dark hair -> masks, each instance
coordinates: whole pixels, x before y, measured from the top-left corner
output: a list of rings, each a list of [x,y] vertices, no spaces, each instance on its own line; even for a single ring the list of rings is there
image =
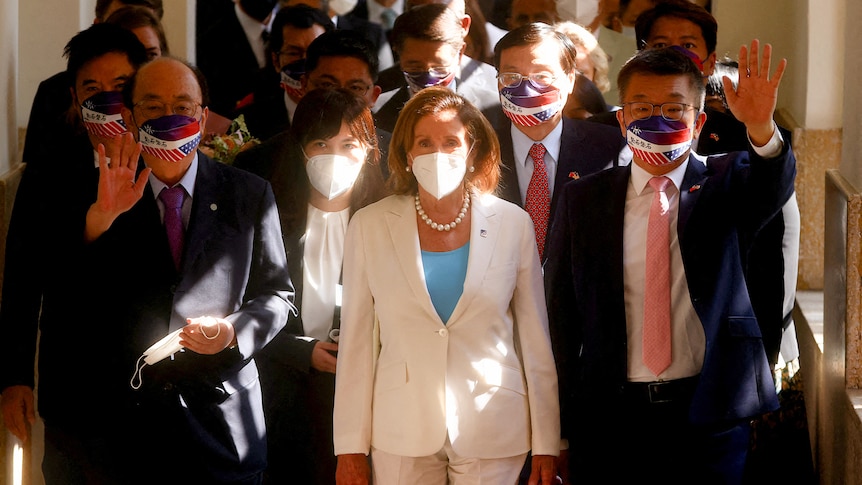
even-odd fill
[[[114,11],[105,21],[104,23],[115,24],[128,30],[132,30],[143,27],[149,27],[154,30],[159,40],[160,48],[162,55],[168,55],[169,51],[164,29],[158,18],[150,8],[139,6],[127,6]]]
[[[91,26],[72,37],[64,48],[64,56],[67,60],[67,76],[72,85],[76,82],[77,74],[84,65],[97,58],[109,53],[118,53],[126,55],[130,64],[136,69],[148,60],[145,48],[132,32],[118,25],[99,23]]]
[[[638,48],[643,49],[646,45],[646,41],[652,34],[653,26],[660,18],[673,17],[689,21],[700,27],[708,54],[715,52],[717,40],[717,21],[707,10],[693,2],[686,0],[661,0],[655,7],[640,14],[636,21],[635,30]]]
[[[209,103],[208,85],[205,77],[202,71],[184,59],[174,56],[167,55],[150,62],[158,62],[164,59],[175,61],[185,66],[192,72],[195,77],[201,92],[201,106],[206,107]],[[140,72],[138,70],[133,77],[127,82],[123,89],[123,93],[124,105],[130,110],[134,108],[133,94]]]
[[[458,51],[464,46],[464,31],[461,18],[445,4],[428,4],[414,7],[398,16],[395,21],[391,34],[391,44],[394,51],[400,53],[407,38],[432,42],[440,42],[451,45]]]
[[[559,46],[560,54],[560,65],[565,73],[575,73],[577,52],[571,40],[564,34],[556,31],[553,26],[537,22],[524,25],[509,31],[496,45],[494,49],[494,59],[495,67],[500,71],[500,60],[502,51],[510,48],[535,45],[548,41],[554,42]]]
[[[276,53],[282,49],[284,43],[283,30],[285,26],[291,26],[298,29],[308,29],[312,27],[316,24],[321,26],[327,32],[335,30],[335,26],[331,20],[324,11],[309,6],[304,4],[299,4],[280,9],[273,20],[271,28],[269,41],[267,49],[269,53]]]
[[[415,177],[407,171],[408,164],[407,153],[413,145],[416,125],[420,119],[428,115],[450,111],[454,111],[465,128],[468,136],[473,145],[474,172],[468,172],[465,177],[468,186],[482,193],[493,193],[496,189],[501,175],[499,143],[495,132],[486,118],[475,106],[458,94],[446,88],[438,87],[429,87],[420,91],[405,104],[393,130],[388,157],[390,173],[389,180],[392,191],[397,194],[414,194],[419,188]]]
[[[479,5],[477,0],[466,0],[465,6],[467,15],[471,16],[471,26],[467,34],[467,40],[471,41],[473,49],[476,54],[475,59],[482,62],[492,62],[493,55],[489,37],[487,32],[486,19]]]
[[[385,194],[385,185],[379,163],[379,154],[373,117],[365,99],[344,88],[330,89],[315,89],[306,93],[298,104],[290,127],[287,153],[282,154],[272,178],[273,187],[280,210],[280,216],[284,233],[289,234],[304,219],[310,191],[306,169],[306,161],[303,149],[312,140],[332,138],[340,132],[342,123],[347,124],[352,134],[369,148],[367,159],[354,184],[350,201],[351,215],[360,208],[380,199]],[[296,180],[304,180],[305,184],[297,184]]]
[[[120,3],[126,6],[136,5],[145,7],[149,9],[161,20],[163,17],[164,12],[162,0],[119,0]],[[106,13],[114,0],[96,0],[95,13],[96,18],[102,21],[106,20]]]
[[[582,75],[577,75],[571,97],[575,99],[586,112],[592,115],[609,111],[607,104],[602,93],[593,81]]]
[[[738,63],[727,57],[725,57],[716,61],[713,74],[708,77],[706,88],[706,96],[717,96],[721,98],[724,108],[728,109],[726,98],[723,85],[722,78],[726,75],[730,80],[735,88],[738,84],[739,75],[738,70]]]
[[[337,29],[320,35],[309,44],[306,54],[306,73],[310,73],[315,70],[322,57],[352,57],[364,62],[368,67],[369,73],[373,82],[377,82],[379,71],[379,57],[373,44],[361,32],[354,30]]]
[[[663,48],[659,49],[647,49],[639,51],[626,62],[619,72],[617,84],[619,89],[620,103],[625,97],[625,93],[631,79],[636,74],[663,76],[682,76],[688,78],[690,86],[697,96],[697,108],[702,109],[704,101],[705,88],[701,71],[691,58],[673,48]]]

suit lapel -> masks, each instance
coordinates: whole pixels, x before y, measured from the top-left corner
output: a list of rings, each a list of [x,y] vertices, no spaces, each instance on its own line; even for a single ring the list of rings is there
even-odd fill
[[[690,153],[688,163],[680,191],[680,198],[678,216],[678,228],[677,232],[681,240],[683,239],[685,227],[691,215],[695,205],[702,192],[701,188],[708,178],[707,169],[706,165]]]
[[[227,199],[220,198],[218,189],[221,177],[214,165],[215,163],[203,154],[199,153],[198,170],[196,177],[193,202],[189,225],[186,232],[186,238],[182,268],[182,272],[186,273],[194,264],[203,252],[208,241],[219,239],[218,234],[230,219],[225,217],[230,213],[232,207]]]
[[[395,256],[399,263],[399,267],[404,271],[405,277],[414,295],[424,310],[436,320],[442,322],[433,306],[426,285],[423,268],[421,262],[421,249],[418,236],[418,230],[413,198],[409,196],[403,196],[398,201],[397,205],[383,215],[394,247]]]
[[[516,170],[510,122],[501,124],[501,128],[498,132],[498,137],[500,145],[501,167],[502,176],[498,191],[500,197],[519,206],[524,207],[521,200],[519,184]]]
[[[500,218],[495,216],[494,208],[478,202],[481,197],[477,194],[471,207],[471,228],[469,253],[466,277],[464,282],[462,294],[446,326],[452,326],[458,323],[459,317],[464,313],[480,290],[486,273],[489,267],[494,249],[500,235]]]

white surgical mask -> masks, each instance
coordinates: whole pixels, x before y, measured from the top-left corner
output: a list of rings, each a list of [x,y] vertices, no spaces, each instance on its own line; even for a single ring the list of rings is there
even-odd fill
[[[354,184],[361,170],[363,163],[342,155],[330,154],[322,154],[308,158],[306,169],[310,183],[316,190],[331,200],[348,191]]]
[[[464,178],[466,171],[466,158],[458,154],[451,154],[436,152],[429,154],[421,155],[413,158],[412,170],[420,186],[438,200],[455,191],[460,185]]]
[[[329,7],[339,16],[345,15],[349,13],[354,9],[358,2],[358,0],[331,0],[329,3]]]

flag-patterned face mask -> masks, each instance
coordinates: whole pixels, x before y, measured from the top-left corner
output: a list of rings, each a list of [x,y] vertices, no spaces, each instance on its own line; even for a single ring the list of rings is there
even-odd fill
[[[633,121],[628,126],[626,132],[627,143],[636,157],[653,166],[660,166],[672,163],[685,154],[692,144],[693,129],[688,127],[683,121],[669,121],[659,115]]]
[[[301,77],[305,74],[306,68],[306,59],[300,59],[284,66],[280,74],[281,80],[280,85],[287,93],[291,99],[297,102],[304,96],[305,92],[301,84]]]
[[[190,154],[196,149],[201,138],[200,122],[195,118],[182,115],[168,115],[143,122],[140,127],[139,134],[143,152],[162,160],[177,162]]]
[[[117,91],[102,91],[84,100],[81,106],[82,121],[88,133],[97,136],[110,138],[127,131],[126,125],[122,119],[121,112],[123,105],[123,97],[121,92]]]
[[[525,79],[515,88],[503,87],[500,92],[500,100],[505,115],[515,124],[528,127],[537,125],[548,120],[561,110],[563,104],[560,97],[560,90],[550,85],[546,88],[537,88],[529,81]]]

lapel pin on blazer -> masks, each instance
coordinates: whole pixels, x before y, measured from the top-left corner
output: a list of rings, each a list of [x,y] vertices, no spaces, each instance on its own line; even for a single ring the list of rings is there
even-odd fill
[[[214,203],[213,202],[210,206],[211,211],[216,211],[217,209],[217,205]]]
[[[688,192],[691,193],[692,193],[700,189],[701,187],[701,185],[700,184],[696,184],[689,188]]]
[[[719,141],[719,135],[716,133],[712,133],[709,135],[710,139],[711,139],[717,142]]]
[[[579,173],[575,171],[573,171],[568,174],[568,176],[569,178],[575,180],[579,179],[580,177]]]
[[[487,237],[487,231],[485,229],[481,229],[480,232],[480,236],[484,238],[485,237]]]

